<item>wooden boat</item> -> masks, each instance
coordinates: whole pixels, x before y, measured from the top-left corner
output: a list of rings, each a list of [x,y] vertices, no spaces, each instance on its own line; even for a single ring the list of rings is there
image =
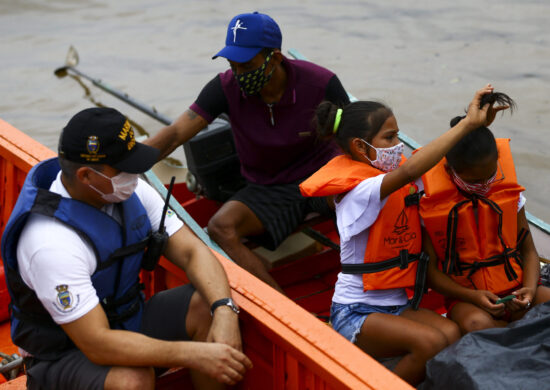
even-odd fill
[[[322,244],[312,244],[289,256],[284,256],[275,261],[272,275],[283,288],[287,296],[282,295],[233,263],[204,231],[205,224],[221,204],[204,198],[198,198],[186,188],[185,183],[177,183],[174,189],[171,206],[194,232],[209,246],[226,270],[234,297],[243,311],[240,317],[244,351],[254,363],[254,367],[236,389],[374,389],[411,389],[410,386],[335,332],[325,322],[328,317],[333,288],[339,268],[338,239],[332,221],[310,220],[306,227],[321,235]],[[55,156],[55,153],[0,119],[0,201],[3,206],[0,212],[0,235],[3,231],[27,173],[33,165],[42,160]],[[185,274],[165,259],[161,259],[160,266],[153,272],[141,274],[148,295],[187,282]],[[7,305],[9,298],[3,276],[0,280],[0,350],[11,355],[18,350],[10,341]],[[175,369],[157,380],[157,389],[172,389],[190,386],[188,371]],[[550,244],[548,225],[530,215],[530,223],[539,251],[548,258]],[[421,305],[442,312],[441,296],[430,292]],[[25,376],[0,385],[0,389],[25,389]],[[166,190],[160,179],[151,171],[146,174],[146,179],[164,195]],[[407,138],[403,142],[415,149],[414,141]]]

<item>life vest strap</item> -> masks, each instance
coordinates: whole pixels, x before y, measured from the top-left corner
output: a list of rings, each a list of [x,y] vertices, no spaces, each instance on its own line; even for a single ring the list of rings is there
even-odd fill
[[[342,273],[347,274],[356,274],[375,273],[385,271],[394,268],[406,269],[410,263],[418,261],[414,291],[414,295],[411,301],[411,304],[415,310],[417,310],[426,287],[426,280],[427,268],[429,260],[429,256],[425,252],[421,252],[418,254],[411,254],[406,250],[401,250],[399,256],[380,262],[374,263],[352,264],[342,264]]]
[[[56,328],[58,327],[49,315],[41,315],[33,313],[22,312],[15,306],[13,302],[10,302],[8,306],[11,316],[21,321],[29,322],[29,323],[49,328]]]
[[[125,257],[144,250],[149,244],[149,240],[151,236],[150,235],[139,241],[135,243],[118,249],[113,252],[106,261],[102,262],[97,265],[96,272],[104,269],[109,267],[120,260],[124,259]]]
[[[104,310],[111,325],[123,322],[134,315],[139,310],[140,298],[140,292],[144,289],[144,285],[138,281],[131,287],[123,295],[116,299],[110,298],[104,298],[101,303]],[[117,308],[133,301],[134,302],[129,308],[120,313],[117,313]]]
[[[408,268],[408,264],[419,260],[422,255],[427,256],[426,254],[422,252],[418,254],[411,254],[406,250],[402,250],[399,256],[390,259],[375,263],[347,264],[342,264],[342,273],[347,274],[355,274],[376,273],[398,267],[402,269]]]

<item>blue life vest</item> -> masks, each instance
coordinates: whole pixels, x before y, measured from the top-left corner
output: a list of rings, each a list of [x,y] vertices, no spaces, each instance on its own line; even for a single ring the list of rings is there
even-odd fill
[[[48,360],[58,358],[62,352],[75,346],[61,328],[56,324],[38,299],[35,293],[23,281],[19,273],[16,254],[19,237],[31,212],[51,217],[70,226],[93,248],[97,261],[96,269],[91,278],[92,282],[112,328],[139,331],[143,309],[143,298],[139,276],[143,254],[151,232],[151,226],[146,211],[135,193],[127,200],[114,206],[120,208],[122,224],[102,211],[83,202],[63,197],[48,190],[60,170],[58,160],[54,158],[40,163],[33,167],[27,176],[2,238],[2,251],[8,288],[11,298],[12,339],[14,343],[38,358]],[[68,291],[67,286],[58,286],[58,301],[63,306],[74,304],[74,298]]]

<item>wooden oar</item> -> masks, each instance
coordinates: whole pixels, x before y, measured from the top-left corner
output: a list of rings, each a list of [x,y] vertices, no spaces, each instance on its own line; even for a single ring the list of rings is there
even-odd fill
[[[163,124],[168,125],[172,123],[172,119],[158,112],[154,107],[150,107],[141,102],[138,101],[127,94],[116,90],[99,79],[92,78],[76,68],[79,62],[79,57],[75,48],[71,46],[67,54],[65,65],[55,70],[54,74],[59,77],[64,77],[69,72],[71,72],[90,81],[96,86],[108,93],[122,100],[128,104],[148,115],[158,120]]]

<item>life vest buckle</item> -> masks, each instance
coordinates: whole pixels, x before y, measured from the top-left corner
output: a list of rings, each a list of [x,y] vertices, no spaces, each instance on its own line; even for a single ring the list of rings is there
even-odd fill
[[[419,206],[420,199],[424,193],[424,191],[420,191],[412,194],[407,195],[404,199],[405,203],[405,207],[415,206]]]

